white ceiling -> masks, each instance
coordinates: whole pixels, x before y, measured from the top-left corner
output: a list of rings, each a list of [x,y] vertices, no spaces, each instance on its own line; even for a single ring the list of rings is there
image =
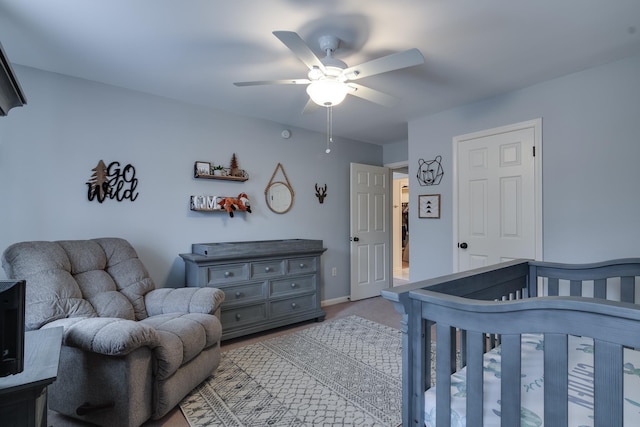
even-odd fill
[[[275,30],[296,31],[321,57],[316,38],[326,33],[336,35],[345,41],[334,55],[352,66],[389,54],[415,47],[426,57],[423,65],[357,80],[362,84],[402,99],[397,107],[383,107],[352,96],[334,109],[334,136],[381,144],[407,139],[408,120],[640,53],[640,0],[229,0],[0,0],[0,40],[11,62],[18,64],[199,104],[306,129],[325,132],[325,111],[301,114],[307,99],[304,85],[235,87],[232,82],[241,81],[305,78],[307,69],[271,32]]]

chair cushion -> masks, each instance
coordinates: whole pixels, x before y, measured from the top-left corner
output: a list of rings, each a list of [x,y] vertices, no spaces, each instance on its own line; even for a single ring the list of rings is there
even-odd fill
[[[56,327],[60,326],[64,328],[63,345],[78,348],[88,352],[92,352],[110,356],[124,356],[142,347],[154,348],[158,345],[159,339],[157,333],[151,326],[135,321],[117,318],[97,317],[87,318],[76,317],[57,320],[47,324],[44,328]]]
[[[118,302],[120,309],[128,313],[133,312],[133,317],[123,316],[121,317],[132,320],[138,320],[148,317],[144,303],[144,295],[156,287],[145,267],[139,259],[135,250],[126,240],[119,238],[99,238],[85,241],[64,241],[58,242],[65,247],[70,255],[78,257],[78,253],[86,253],[88,247],[94,245],[98,248],[92,255],[92,260],[83,264],[76,260],[77,266],[76,274],[81,272],[80,265],[85,270],[92,269],[104,272],[104,281],[97,284],[92,284],[93,289],[81,287],[86,298],[89,294],[102,292],[117,291],[127,299]],[[100,316],[113,316],[113,303],[110,308],[103,305],[105,300],[100,300],[95,307]],[[104,264],[102,264],[102,257],[104,257]]]
[[[48,322],[67,317],[113,317],[131,320],[139,320],[148,317],[143,296],[155,288],[153,281],[131,245],[126,240],[118,238],[101,238],[90,240],[71,240],[52,242],[40,241],[16,243],[5,250],[2,260],[2,265],[9,278],[27,280],[27,304],[25,322],[27,329],[37,329]]]
[[[64,249],[55,242],[36,241],[18,243],[10,246],[3,253],[2,264],[7,276],[14,279],[23,279],[27,281],[26,294],[25,325],[27,330],[38,329],[43,325],[51,321],[67,317],[94,317],[98,315],[90,302],[84,299],[82,292],[71,272],[71,262]]]
[[[170,377],[181,366],[189,362],[205,348],[218,344],[222,334],[221,324],[216,316],[202,313],[168,313],[149,317],[139,322],[151,326],[157,333],[159,343],[154,350],[157,364],[156,369],[156,376],[161,380]]]
[[[225,295],[223,291],[217,288],[205,287],[189,287],[187,288],[164,288],[156,289],[145,294],[145,305],[149,316],[173,312],[183,312],[212,314],[216,314],[224,300]]]

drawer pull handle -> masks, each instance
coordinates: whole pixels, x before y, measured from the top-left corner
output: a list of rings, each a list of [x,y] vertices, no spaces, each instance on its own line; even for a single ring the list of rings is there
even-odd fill
[[[231,275],[232,277],[232,273],[228,271],[225,271],[224,276],[226,278],[230,277]]]
[[[295,302],[293,303],[291,303],[292,310],[293,308],[294,310],[297,306]]]
[[[295,283],[291,283],[291,288],[296,288],[297,284]]]
[[[235,294],[236,298],[240,298],[242,295],[243,294],[239,291],[238,290]]]
[[[301,269],[305,268],[305,264],[301,263],[299,264],[299,268],[301,268]]]
[[[270,272],[271,271],[271,267],[265,267],[265,272]]]
[[[241,318],[241,315],[237,313],[235,316],[235,317],[238,322]]]

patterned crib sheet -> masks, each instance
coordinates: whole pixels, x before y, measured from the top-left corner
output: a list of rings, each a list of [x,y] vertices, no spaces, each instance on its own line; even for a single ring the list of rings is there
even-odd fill
[[[569,356],[569,425],[577,427],[592,427],[594,423],[593,418],[594,403],[593,398],[593,341],[587,338],[570,336],[568,340]],[[521,366],[522,382],[522,396],[521,423],[522,427],[543,427],[544,380],[543,375],[543,335],[523,334],[521,338],[522,358]],[[501,362],[500,346],[484,355],[484,408],[483,415],[485,427],[500,426],[500,372]],[[640,351],[624,349],[624,425],[631,427],[640,426]],[[451,427],[466,427],[466,421],[466,368],[452,374]],[[425,392],[425,427],[435,427],[436,420],[435,403],[435,386]]]

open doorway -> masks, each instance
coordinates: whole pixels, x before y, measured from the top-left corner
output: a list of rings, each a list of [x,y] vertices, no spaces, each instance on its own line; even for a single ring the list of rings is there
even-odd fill
[[[408,168],[406,164],[402,166],[391,167],[393,177],[392,192],[392,219],[393,267],[393,286],[398,286],[409,282],[409,256],[410,244],[409,221],[409,214],[411,207],[409,197],[409,189]]]

